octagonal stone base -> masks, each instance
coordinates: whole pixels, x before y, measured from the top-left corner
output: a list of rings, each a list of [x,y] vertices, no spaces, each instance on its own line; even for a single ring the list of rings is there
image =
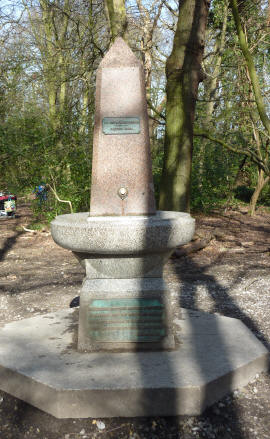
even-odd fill
[[[182,309],[181,317],[175,323],[179,344],[176,350],[168,352],[81,353],[76,350],[77,339],[78,309],[73,309],[26,319],[8,324],[0,330],[0,388],[5,391],[59,418],[116,417],[183,415],[196,415],[231,391],[247,384],[256,374],[268,369],[268,351],[245,326],[241,321],[227,317]]]

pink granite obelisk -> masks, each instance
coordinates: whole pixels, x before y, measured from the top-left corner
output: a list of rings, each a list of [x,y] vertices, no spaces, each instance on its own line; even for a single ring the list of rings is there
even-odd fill
[[[95,118],[93,152],[90,216],[129,215],[152,215],[156,212],[154,195],[148,125],[148,120],[143,68],[141,63],[136,57],[123,39],[118,37],[102,61],[97,72]]]

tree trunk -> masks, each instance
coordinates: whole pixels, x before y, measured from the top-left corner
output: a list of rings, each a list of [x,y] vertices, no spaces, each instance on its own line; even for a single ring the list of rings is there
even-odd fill
[[[203,52],[206,26],[210,1],[206,0],[180,0],[179,5],[179,15],[172,52],[167,61],[166,66],[167,85],[166,128],[164,150],[164,161],[159,204],[160,209],[182,211],[189,211],[190,205],[190,183],[193,141],[193,126],[196,102],[199,82],[203,79],[201,64]]]
[[[209,130],[213,114],[215,102],[217,95],[220,74],[221,68],[222,57],[225,45],[225,39],[227,27],[228,11],[228,0],[224,0],[223,16],[223,20],[220,34],[216,41],[214,52],[218,54],[214,58],[214,63],[215,67],[211,73],[211,70],[204,82],[204,100],[206,100],[205,113],[205,117],[202,124],[204,131]],[[200,191],[202,190],[203,178],[203,172],[205,164],[205,151],[208,140],[204,138],[200,144],[199,156],[198,183]]]
[[[151,107],[149,104],[151,101],[151,93],[152,71],[153,53],[155,45],[153,41],[154,32],[156,29],[162,10],[164,3],[163,1],[160,2],[155,15],[154,16],[150,13],[149,9],[144,6],[141,0],[136,0],[137,5],[140,15],[140,22],[142,23],[143,31],[140,44],[141,46],[141,50],[142,58],[144,66],[145,80],[146,92],[146,96],[148,104],[149,126],[149,134],[150,138],[151,148],[153,148],[155,141],[155,130],[156,126],[154,121],[152,117],[153,115]],[[155,0],[149,5],[151,10],[152,10],[155,3]]]
[[[270,177],[268,175],[265,179],[264,176],[264,171],[260,169],[256,188],[255,189],[251,198],[249,208],[249,213],[252,217],[255,213],[255,211],[257,202],[262,190],[268,181],[269,181]]]
[[[53,20],[53,9],[47,0],[40,0],[40,5],[42,13],[42,21],[44,28],[45,46],[39,35],[36,28],[35,31],[34,30],[42,55],[44,70],[45,81],[47,82],[48,95],[49,109],[49,117],[51,126],[55,132],[58,127],[57,100],[57,87],[55,79],[56,75],[56,64],[57,66],[55,47],[53,41],[54,37]],[[32,30],[36,24],[33,21]]]
[[[234,179],[234,181],[231,187],[232,190],[237,189],[242,183],[241,179],[244,166],[245,166],[247,160],[247,156],[244,156],[244,157],[241,161],[239,165],[237,173]]]
[[[125,4],[125,0],[105,0],[106,13],[109,23],[112,42],[116,39],[115,38],[120,36],[124,39],[126,38],[127,24],[127,20]]]

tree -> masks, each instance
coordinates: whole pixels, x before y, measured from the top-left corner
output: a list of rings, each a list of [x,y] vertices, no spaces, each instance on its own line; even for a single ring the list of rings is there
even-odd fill
[[[125,2],[125,0],[105,0],[105,4],[107,16],[107,20],[108,19],[112,42],[119,36],[126,40],[127,26],[128,23],[127,20]]]
[[[60,198],[71,199],[74,207],[86,210],[89,204],[89,183],[91,172],[91,142],[93,122],[95,81],[95,70],[109,41],[108,36],[104,31],[105,17],[103,10],[103,5],[81,0],[58,0],[54,2],[46,0],[34,0],[26,2],[22,0],[17,4],[21,9],[20,23],[10,32],[5,33],[1,28],[3,21],[0,16],[0,32],[1,40],[6,34],[6,44],[0,48],[2,59],[10,60],[7,65],[14,64],[12,68],[6,66],[3,77],[3,91],[5,90],[0,106],[3,111],[0,129],[0,153],[8,151],[8,166],[4,166],[2,160],[0,164],[0,175],[16,184],[18,188],[27,190],[37,183],[42,176],[46,176],[46,181],[56,188]],[[11,105],[11,90],[14,97],[14,104]],[[17,172],[11,173],[14,162]],[[9,22],[16,19],[10,13]],[[14,9],[13,13],[18,16],[18,10]],[[16,70],[16,81],[12,72]]]
[[[265,143],[266,148],[264,160],[268,161],[269,155],[270,125],[270,119],[267,114],[266,108],[263,97],[259,80],[252,55],[247,42],[247,38],[243,30],[237,4],[237,0],[230,0],[230,5],[232,10],[240,47],[246,63],[248,74],[248,78],[251,84],[254,97],[261,123],[266,133],[267,139]],[[264,171],[260,168],[258,175],[258,183],[251,200],[250,209],[250,213],[252,216],[255,212],[255,207],[260,193],[262,189],[269,180],[270,176],[268,175],[264,179]],[[261,149],[262,142],[256,126],[256,121],[252,120],[254,136],[257,147],[258,155],[262,158],[262,147]]]
[[[155,138],[155,131],[156,125],[155,114],[153,114],[153,105],[152,101],[155,94],[153,90],[159,87],[156,86],[158,81],[153,81],[153,76],[159,77],[163,76],[164,63],[158,59],[158,53],[157,49],[158,41],[158,33],[160,26],[160,21],[164,5],[164,0],[158,2],[154,0],[154,1],[147,3],[147,7],[143,4],[142,0],[136,0],[136,4],[138,11],[138,17],[136,20],[136,29],[137,39],[139,39],[140,43],[139,49],[144,67],[146,92],[146,96],[148,104],[149,126],[149,133],[152,150],[154,148]],[[162,72],[160,72],[160,63]]]
[[[215,103],[218,95],[221,70],[221,63],[223,58],[223,54],[225,46],[225,40],[227,27],[228,11],[228,0],[224,0],[224,4],[220,6],[220,2],[214,10],[215,16],[214,18],[219,18],[218,29],[215,29],[215,24],[207,30],[207,36],[209,51],[205,56],[203,62],[205,77],[203,84],[204,93],[201,97],[204,103],[204,115],[200,117],[202,126],[203,126],[204,130],[208,130],[211,125]],[[207,139],[203,138],[200,144],[199,152],[198,181],[199,189],[202,190],[203,171],[205,168],[205,151],[207,144]],[[214,33],[215,34],[211,37],[210,33]],[[217,9],[221,7],[221,12]]]
[[[190,185],[193,141],[193,127],[198,86],[203,77],[201,65],[203,53],[206,27],[210,0],[184,0],[179,2],[179,14],[172,52],[166,63],[166,72],[167,82],[166,91],[167,95],[166,114],[166,128],[164,150],[164,158],[159,207],[164,210],[188,211],[190,207]]]
[[[262,190],[269,181],[269,118],[267,114],[267,89],[263,88],[263,79],[267,79],[269,72],[269,65],[266,54],[269,41],[269,34],[267,29],[264,9],[258,6],[254,9],[252,1],[241,3],[240,13],[236,1],[230,1],[231,10],[234,20],[229,16],[230,32],[227,33],[227,46],[222,56],[222,68],[219,80],[220,85],[218,94],[214,100],[213,124],[204,124],[204,118],[198,118],[195,134],[199,139],[205,139],[212,141],[212,146],[207,142],[207,158],[208,162],[213,145],[219,145],[234,153],[234,160],[237,165],[236,167],[226,165],[228,174],[233,170],[238,173],[238,166],[243,167],[243,161],[237,155],[242,154],[249,159],[244,161],[245,165],[251,162],[252,166],[248,169],[253,170],[250,174],[254,181],[257,174],[254,192],[250,202],[250,213],[254,214],[257,201]],[[209,98],[205,104],[200,103],[200,110],[208,107]],[[218,160],[218,154],[212,159],[212,167]],[[231,173],[231,190],[233,177]],[[217,183],[217,175],[215,175],[215,183]],[[199,145],[200,149],[202,144],[200,140]],[[208,84],[206,80],[204,87]]]

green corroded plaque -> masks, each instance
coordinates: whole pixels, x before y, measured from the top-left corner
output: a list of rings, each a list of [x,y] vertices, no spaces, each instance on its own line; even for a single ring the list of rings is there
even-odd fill
[[[102,121],[102,129],[103,133],[108,135],[131,134],[139,134],[140,132],[140,118],[138,117],[105,117]]]
[[[124,309],[132,307],[135,308],[139,308],[143,307],[148,308],[163,308],[163,305],[159,299],[153,298],[155,299],[131,298],[118,298],[116,299],[94,299],[91,303],[91,307],[100,308],[112,308],[110,307],[117,308],[124,308]]]
[[[161,300],[157,298],[117,298],[113,299],[93,299],[89,306],[88,314],[89,334],[93,341],[100,342],[160,342],[166,335],[166,330],[164,322],[164,306]]]

